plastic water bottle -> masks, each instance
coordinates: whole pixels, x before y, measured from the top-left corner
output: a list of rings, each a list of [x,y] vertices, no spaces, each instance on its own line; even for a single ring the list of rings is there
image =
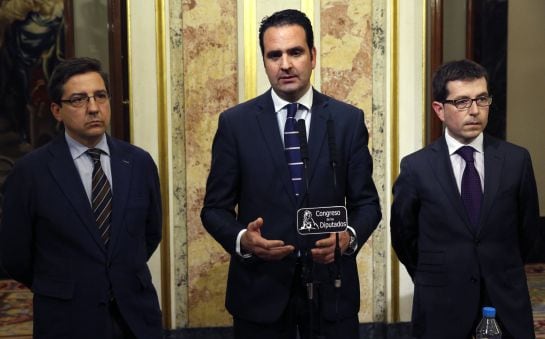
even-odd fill
[[[502,333],[498,324],[495,318],[496,311],[494,307],[483,307],[482,313],[483,317],[477,327],[476,332],[476,339],[501,339]]]

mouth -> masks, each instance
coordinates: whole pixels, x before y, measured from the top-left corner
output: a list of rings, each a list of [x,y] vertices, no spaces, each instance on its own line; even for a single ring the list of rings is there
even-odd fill
[[[94,121],[87,122],[86,126],[87,125],[89,127],[101,127],[105,124],[102,121],[98,120],[92,120]]]
[[[284,75],[286,76],[282,76],[278,79],[282,82],[292,82],[296,80],[298,78],[294,75]]]

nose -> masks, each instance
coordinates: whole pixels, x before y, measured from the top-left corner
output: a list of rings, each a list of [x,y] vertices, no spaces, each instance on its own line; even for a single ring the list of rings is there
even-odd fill
[[[87,111],[92,114],[94,114],[98,113],[99,110],[98,105],[94,96],[90,96],[87,105]]]
[[[288,55],[284,53],[280,59],[280,67],[283,69],[289,69],[291,67],[291,63]]]
[[[471,106],[468,109],[469,114],[472,115],[477,115],[479,112],[479,107],[477,106],[477,102],[478,101],[474,100],[471,102]]]

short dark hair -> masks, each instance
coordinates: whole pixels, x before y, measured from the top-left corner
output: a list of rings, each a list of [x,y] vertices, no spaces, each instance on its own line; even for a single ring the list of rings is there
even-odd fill
[[[305,30],[307,44],[310,51],[314,46],[314,36],[311,22],[307,16],[301,11],[293,9],[288,9],[276,12],[269,16],[263,18],[260,25],[259,32],[259,41],[262,55],[264,55],[264,46],[263,37],[266,30],[271,27],[277,27],[287,25],[299,25]]]
[[[102,70],[101,62],[93,58],[83,57],[78,58],[72,58],[61,61],[55,68],[49,80],[48,87],[48,91],[50,100],[60,105],[62,97],[64,93],[64,85],[70,78],[76,75],[92,72],[99,73],[104,82],[107,92],[110,93],[109,86],[108,74]]]
[[[465,59],[465,60],[452,61],[444,64],[438,68],[434,75],[432,83],[434,101],[442,102],[447,99],[448,93],[447,85],[449,81],[464,80],[472,80],[479,79],[484,77],[487,83],[488,88],[488,72],[483,66],[473,61]]]

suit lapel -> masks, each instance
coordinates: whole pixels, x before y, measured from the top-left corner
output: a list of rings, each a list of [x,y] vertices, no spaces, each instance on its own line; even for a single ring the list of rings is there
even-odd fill
[[[483,222],[492,209],[492,205],[500,185],[501,171],[503,166],[504,158],[503,154],[499,149],[499,143],[494,139],[485,135],[484,141],[484,169],[485,173],[484,178],[484,190],[483,203],[481,209],[480,220],[479,225],[483,225]]]
[[[438,182],[453,206],[455,211],[465,222],[466,226],[471,233],[475,233],[474,228],[471,224],[464,206],[463,205],[457,186],[447,145],[444,136],[432,145],[429,161],[431,167]]]
[[[100,237],[91,206],[84,188],[79,174],[76,168],[68,147],[64,134],[62,134],[53,141],[49,146],[49,150],[52,155],[51,161],[49,163],[49,169],[52,176],[72,205],[77,214],[80,218],[84,226],[90,234],[93,239],[101,249],[105,251],[104,243]]]
[[[259,128],[271,155],[273,164],[276,169],[276,173],[278,173],[291,202],[295,205],[297,204],[296,198],[293,189],[291,178],[285,156],[282,141],[278,127],[278,123],[273,104],[270,90],[265,93],[256,99],[256,104],[257,112],[256,117]]]
[[[129,198],[129,191],[131,179],[132,165],[132,158],[123,149],[121,144],[108,136],[108,143],[110,150],[110,160],[113,185],[113,192],[112,213],[110,243],[109,247],[110,251],[114,248],[119,237],[122,225],[124,214],[126,204]]]

